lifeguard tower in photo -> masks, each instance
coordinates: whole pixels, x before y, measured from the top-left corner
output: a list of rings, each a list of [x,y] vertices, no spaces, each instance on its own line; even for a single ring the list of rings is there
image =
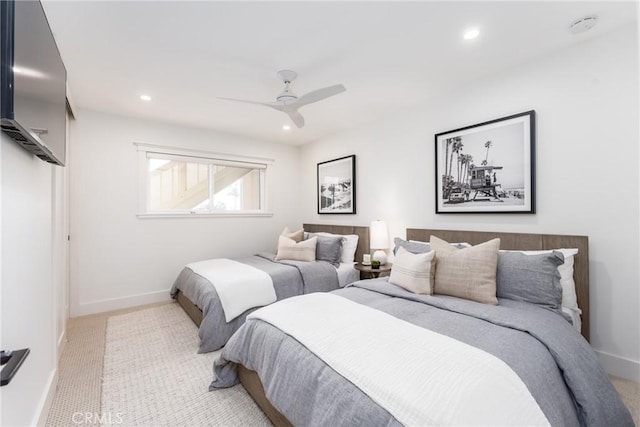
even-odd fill
[[[496,188],[501,186],[501,184],[497,183],[497,179],[494,170],[501,170],[503,166],[485,166],[473,166],[469,169],[470,179],[470,183],[469,185],[470,189],[475,191],[472,201],[486,201],[494,197],[496,201],[504,202],[500,198]],[[488,198],[483,197],[478,198],[479,193],[482,196],[487,196]]]

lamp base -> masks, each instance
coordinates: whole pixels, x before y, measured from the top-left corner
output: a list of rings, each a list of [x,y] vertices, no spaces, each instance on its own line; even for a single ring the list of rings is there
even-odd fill
[[[387,257],[386,253],[382,250],[376,250],[373,254],[371,260],[375,260],[380,262],[380,265],[384,265],[387,261]]]

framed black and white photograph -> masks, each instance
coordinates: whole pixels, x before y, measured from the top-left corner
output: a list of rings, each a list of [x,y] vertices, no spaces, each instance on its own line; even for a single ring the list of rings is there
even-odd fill
[[[352,155],[337,159],[323,162],[317,164],[318,202],[318,214],[356,214],[356,194],[355,171],[355,155]]]
[[[436,182],[436,213],[535,213],[535,110],[525,112],[454,130],[441,133],[435,135]]]

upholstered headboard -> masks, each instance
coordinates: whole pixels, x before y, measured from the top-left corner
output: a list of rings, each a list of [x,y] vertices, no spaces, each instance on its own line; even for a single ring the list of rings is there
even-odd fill
[[[576,290],[578,305],[582,312],[582,334],[588,342],[590,336],[589,301],[589,256],[588,237],[583,236],[515,233],[447,230],[415,229],[411,228],[406,230],[407,240],[429,241],[431,234],[450,242],[467,242],[474,245],[495,238],[501,238],[500,248],[507,250],[545,250],[563,248],[576,248],[580,251],[574,258],[574,280],[576,284]]]
[[[363,254],[369,253],[369,227],[363,226],[337,225],[325,224],[303,224],[304,230],[308,232],[325,232],[345,235],[354,234],[359,236],[358,245],[355,256],[355,261],[361,262]]]

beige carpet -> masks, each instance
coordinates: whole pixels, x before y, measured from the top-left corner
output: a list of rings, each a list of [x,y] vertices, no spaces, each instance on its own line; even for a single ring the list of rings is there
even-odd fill
[[[46,426],[78,426],[79,414],[96,414],[108,422],[106,410],[121,411],[111,414],[111,423],[115,425],[121,419],[120,425],[250,425],[254,419],[256,424],[269,424],[266,419],[240,386],[226,391],[209,393],[206,388],[212,376],[210,359],[214,354],[200,355],[195,354],[198,339],[196,327],[177,304],[171,303],[69,319],[67,333],[67,342],[60,361],[58,385]],[[631,411],[636,425],[640,426],[640,384],[613,377],[612,382]],[[118,348],[124,357],[116,359],[113,349],[105,356],[105,349],[108,318],[110,337],[115,338],[109,348]],[[165,361],[171,366],[162,372],[168,378],[155,378],[151,367]],[[152,411],[164,405],[178,410],[162,419]],[[194,372],[185,372],[176,361],[177,357],[188,359],[194,364]],[[183,356],[178,356],[174,339],[193,347]],[[106,371],[111,371],[116,375],[122,374],[123,381],[119,384]],[[167,319],[175,315],[176,331]],[[161,350],[151,351],[139,348],[148,345]],[[110,393],[107,401],[101,402],[103,394]],[[103,365],[105,369],[105,386],[103,390]],[[208,402],[218,393],[219,400]],[[123,343],[132,341],[136,342],[127,346]]]
[[[270,425],[268,420],[241,385],[213,392],[208,392],[208,385],[213,380],[212,365],[218,353],[197,354],[198,345],[197,328],[176,303],[108,318],[104,364],[102,398],[102,413],[111,415],[113,424],[122,419],[122,425],[150,425],[159,426],[194,425],[234,425],[239,426]]]
[[[211,366],[215,354],[197,355],[198,329],[176,303],[153,305],[69,319],[67,330],[67,342],[60,360],[58,385],[46,423],[47,427],[106,424],[125,426],[173,425],[178,426],[233,426],[270,425],[268,420],[241,386],[213,393],[206,390],[213,377]],[[106,336],[115,336],[113,343],[116,349],[126,340],[127,330],[132,331],[132,336],[143,334],[142,338],[122,353],[129,359],[112,357],[114,351],[104,352],[107,347]],[[192,363],[205,365],[194,368],[199,374],[190,373],[178,379],[172,371],[183,372],[167,354],[175,358],[190,358]],[[149,377],[146,368],[148,364],[156,363],[162,358],[170,368],[164,371],[171,379]],[[189,349],[182,356],[175,353],[177,343],[169,341],[176,337],[177,329],[184,332],[179,340],[190,338]],[[169,409],[181,405],[175,414],[162,419],[149,413],[153,409],[166,404]],[[115,373],[120,372],[132,388],[128,391],[120,387],[107,374],[108,370]],[[155,348],[162,347],[146,359],[147,350],[143,350],[137,355],[133,354],[137,348],[150,344]],[[103,388],[110,393],[115,392],[120,396],[107,396],[108,400],[103,401]],[[168,317],[173,317],[174,326],[168,327],[171,322]],[[155,326],[149,327],[149,318]],[[116,325],[112,333],[111,325]],[[110,327],[107,333],[107,323]]]
[[[48,426],[67,426],[73,424],[72,417],[79,419],[82,415],[73,415],[88,413],[92,414],[100,412],[100,402],[104,348],[104,336],[106,324],[106,315],[95,315],[74,319],[70,319],[67,325],[67,342],[60,359],[58,370],[58,383],[46,424]]]

